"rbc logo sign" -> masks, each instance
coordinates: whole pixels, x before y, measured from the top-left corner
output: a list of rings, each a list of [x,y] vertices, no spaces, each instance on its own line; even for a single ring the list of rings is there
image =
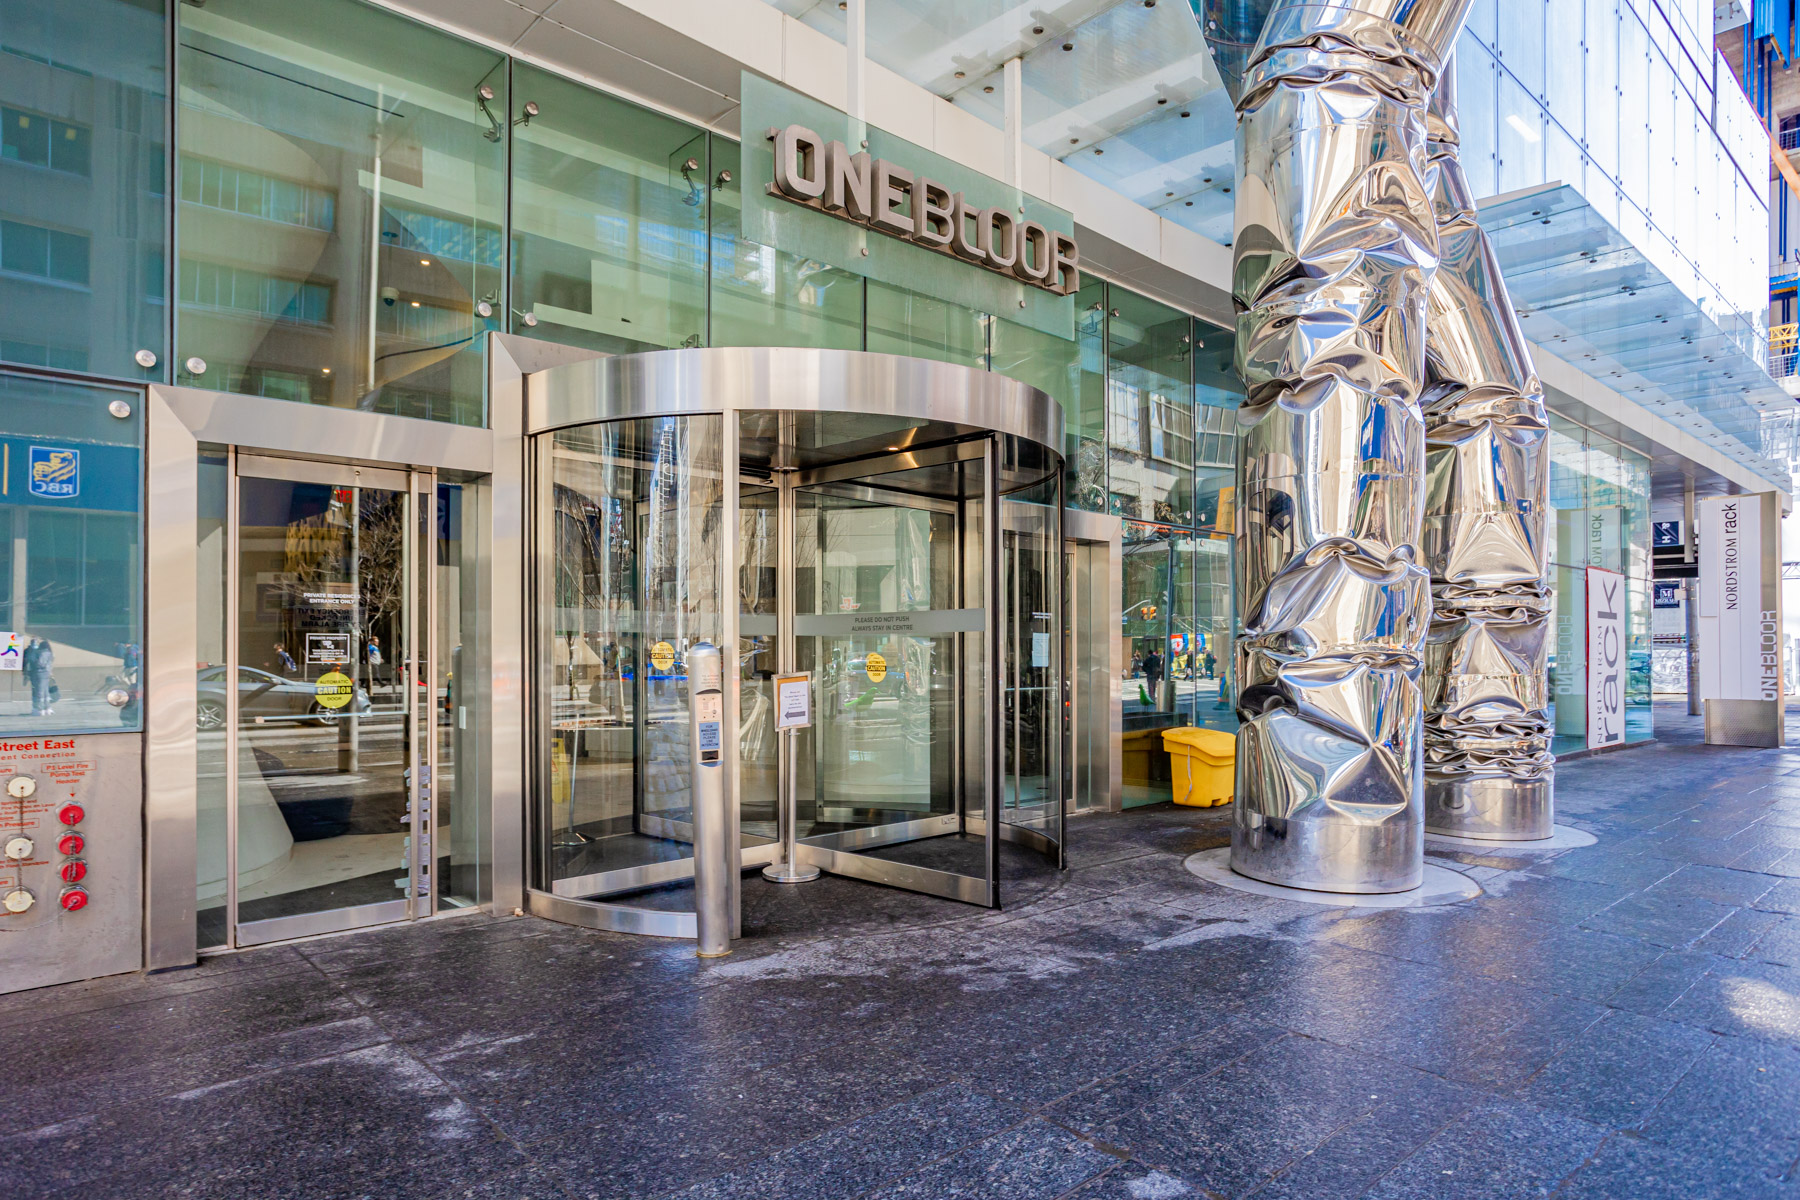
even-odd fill
[[[28,450],[29,494],[50,499],[70,499],[78,496],[80,484],[79,467],[79,450],[32,445]]]

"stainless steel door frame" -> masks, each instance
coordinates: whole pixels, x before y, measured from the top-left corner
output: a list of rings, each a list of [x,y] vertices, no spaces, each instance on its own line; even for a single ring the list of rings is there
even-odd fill
[[[1075,793],[1068,799],[1075,811],[1122,811],[1122,769],[1124,649],[1123,644],[1123,521],[1119,516],[1063,509],[1063,535],[1072,578],[1066,617],[1075,657],[1065,664],[1070,696],[1067,738]]]
[[[410,468],[369,466],[243,453],[233,446],[228,451],[226,654],[226,948],[238,948],[419,918],[435,913],[435,873],[429,860],[435,840],[435,820],[430,801],[436,756],[435,689],[437,663],[432,633],[420,625],[435,626],[435,472]],[[239,696],[242,525],[241,480],[247,477],[356,489],[375,488],[403,495],[401,592],[407,613],[400,670],[405,743],[404,768],[407,790],[407,880],[402,899],[243,922],[239,914],[239,825],[241,718]],[[427,681],[421,713],[420,680]]]
[[[195,866],[198,822],[197,639],[195,624],[199,551],[196,533],[200,509],[199,448],[202,443],[223,445],[232,453],[295,457],[335,463],[446,469],[491,479],[494,497],[477,533],[485,553],[494,555],[493,580],[519,577],[496,552],[517,550],[517,535],[508,524],[521,516],[517,467],[495,448],[510,429],[514,444],[522,446],[522,401],[507,405],[504,366],[513,362],[504,339],[492,338],[495,408],[493,430],[156,383],[146,387],[146,623],[146,967],[157,969],[192,964],[197,947]],[[506,669],[521,658],[522,610],[516,595],[490,585],[487,598],[495,680],[517,678]],[[493,906],[509,910],[516,904],[517,868],[507,841],[517,842],[518,818],[494,805]],[[507,785],[501,756],[512,749],[504,738],[494,738],[494,790],[522,789],[516,780]],[[516,701],[494,706],[501,717],[522,709]],[[235,848],[236,829],[227,832]]]

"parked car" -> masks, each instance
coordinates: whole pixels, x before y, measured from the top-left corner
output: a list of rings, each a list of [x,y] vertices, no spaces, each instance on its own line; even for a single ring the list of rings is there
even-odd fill
[[[373,707],[368,693],[358,684],[351,704],[336,711],[319,703],[315,682],[291,679],[255,668],[238,667],[238,700],[240,716],[245,718],[266,717],[309,718],[317,724],[326,724],[345,712],[368,713]],[[199,670],[197,726],[202,730],[223,730],[226,720],[227,692],[226,688],[227,668],[213,665]]]

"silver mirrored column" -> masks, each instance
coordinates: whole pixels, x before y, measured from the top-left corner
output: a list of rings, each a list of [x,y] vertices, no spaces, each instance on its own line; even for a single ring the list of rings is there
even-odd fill
[[[1552,600],[1546,576],[1547,422],[1538,378],[1458,157],[1453,64],[1446,68],[1433,97],[1426,125],[1440,259],[1429,298],[1426,386],[1422,403],[1426,433],[1427,502],[1423,546],[1432,581],[1434,614],[1425,656],[1425,824],[1430,831],[1483,839],[1534,840],[1551,837],[1553,827],[1551,729],[1547,711],[1546,660]]]
[[[1234,241],[1234,298],[1239,308],[1235,359],[1248,395],[1241,409],[1237,497],[1240,718],[1231,864],[1240,874],[1274,883],[1336,892],[1373,893],[1408,890],[1422,881],[1421,666],[1430,613],[1429,581],[1418,550],[1424,509],[1424,429],[1419,403],[1424,371],[1427,296],[1437,261],[1436,229],[1427,174],[1424,117],[1440,64],[1460,28],[1468,0],[1343,0],[1275,5],[1245,71],[1238,106],[1239,193]]]

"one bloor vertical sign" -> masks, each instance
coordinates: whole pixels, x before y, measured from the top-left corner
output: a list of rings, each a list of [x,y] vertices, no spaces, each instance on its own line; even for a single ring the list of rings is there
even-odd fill
[[[1587,747],[1596,748],[1623,744],[1625,737],[1625,703],[1628,665],[1626,649],[1626,577],[1619,572],[1596,567],[1586,568],[1587,628]]]

